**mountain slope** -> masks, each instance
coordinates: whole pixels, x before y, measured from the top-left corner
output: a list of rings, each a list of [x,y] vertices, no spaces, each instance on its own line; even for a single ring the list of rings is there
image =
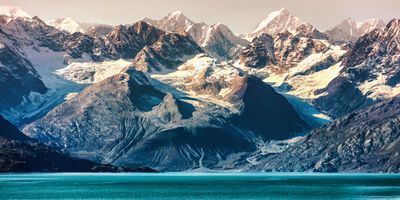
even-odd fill
[[[88,88],[74,98],[60,105],[50,112],[43,118],[26,127],[23,132],[41,141],[58,146],[70,152],[75,156],[86,158],[100,162],[127,166],[146,165],[160,170],[177,171],[206,167],[213,168],[222,160],[226,160],[230,156],[255,151],[254,138],[287,138],[306,129],[307,125],[302,122],[288,102],[271,88],[261,81],[254,78],[241,78],[244,82],[237,82],[228,88],[230,92],[226,99],[238,105],[242,105],[243,112],[232,112],[229,108],[173,89],[169,86],[161,83],[130,67],[123,72],[93,85]],[[260,88],[270,95],[263,97],[259,101],[271,101],[280,107],[279,111],[274,109],[264,109],[265,112],[255,115],[253,104],[258,102],[248,96],[256,95],[252,88]],[[216,86],[216,90],[223,89],[217,86],[218,82],[204,82],[199,84],[199,89]],[[286,120],[287,129],[274,122],[281,119]],[[257,127],[243,123],[253,118]],[[236,127],[232,121],[243,121]],[[263,118],[265,123],[272,126],[263,126]]]
[[[228,154],[246,151],[251,151],[254,147],[243,137],[241,133],[222,121],[217,120],[211,115],[200,113],[190,104],[176,99],[173,95],[165,93],[154,87],[150,81],[144,74],[129,67],[125,73],[119,74],[98,83],[90,87],[73,99],[57,107],[44,118],[25,128],[24,132],[44,142],[53,143],[70,151],[73,155],[107,163],[120,163],[125,166],[135,166],[139,164],[146,163],[158,169],[181,170],[198,167],[203,164],[209,166],[218,161],[218,154],[223,158]],[[214,132],[216,141],[207,142],[206,138],[211,136],[204,135]],[[153,145],[157,140],[160,145]],[[223,137],[226,133],[229,136]]]
[[[355,110],[374,102],[393,97],[400,93],[400,74],[399,58],[400,48],[399,44],[400,36],[400,21],[395,19],[390,22],[382,29],[377,29],[361,37],[356,43],[353,48],[346,57],[340,76],[335,79],[324,89],[316,92],[324,94],[313,102],[322,109],[336,117]],[[353,104],[349,104],[350,101],[357,102]],[[337,109],[339,108],[347,108],[345,109]]]
[[[396,98],[382,102],[376,105],[342,117],[320,128],[313,131],[302,140],[282,153],[273,155],[260,163],[256,168],[265,170],[284,171],[306,171],[329,172],[400,172],[400,131],[399,127],[400,117],[400,97]]]
[[[0,127],[2,127],[0,131],[0,172],[121,172],[125,171],[152,172],[153,170],[149,168],[120,168],[109,165],[100,165],[90,161],[86,160],[68,157],[68,156],[51,148],[39,143],[23,134],[14,126],[0,115]]]

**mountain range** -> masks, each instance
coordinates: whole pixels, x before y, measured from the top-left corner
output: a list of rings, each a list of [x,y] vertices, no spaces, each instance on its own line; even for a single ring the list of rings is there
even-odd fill
[[[116,26],[79,22],[67,17],[46,21],[31,16],[17,7],[0,7],[0,89],[0,101],[1,127],[7,127],[1,136],[0,171],[145,171],[226,170],[245,171],[396,172],[400,170],[398,154],[399,133],[397,110],[400,90],[399,41],[399,20],[393,19],[387,24],[379,20],[356,21],[348,19],[324,32],[293,15],[286,9],[272,12],[249,33],[236,36],[226,25],[219,23],[211,25],[192,21],[180,11],[173,12],[160,19],[143,18],[137,22]],[[28,155],[36,155],[55,162],[35,160]]]

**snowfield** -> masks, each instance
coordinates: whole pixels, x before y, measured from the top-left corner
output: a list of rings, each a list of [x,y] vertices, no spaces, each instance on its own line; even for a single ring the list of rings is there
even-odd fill
[[[91,62],[72,62],[66,67],[55,71],[55,74],[59,75],[70,81],[81,84],[93,84],[112,76],[118,73],[123,69],[131,65],[131,62],[126,60],[121,59],[114,61],[113,60],[100,62],[101,63]]]

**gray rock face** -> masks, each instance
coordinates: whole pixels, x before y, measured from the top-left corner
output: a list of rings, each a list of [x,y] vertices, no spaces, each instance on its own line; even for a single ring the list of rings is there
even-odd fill
[[[0,45],[2,45],[2,48],[0,48],[0,88],[1,86],[0,95],[0,112],[7,109],[17,105],[22,102],[24,96],[29,95],[30,92],[46,93],[47,89],[42,81],[40,76],[37,72],[33,67],[29,60],[28,60],[16,50],[4,43],[3,44],[0,39]]]
[[[300,119],[287,101],[270,87],[255,77],[249,79],[242,87],[245,91],[241,97],[242,92],[232,94],[232,100],[243,101],[243,114],[233,114],[220,106],[184,96],[151,78],[131,67],[124,72],[93,85],[85,90],[74,98],[60,105],[50,112],[43,118],[26,127],[23,132],[39,140],[68,151],[73,155],[99,162],[116,164],[122,166],[131,166],[143,165],[162,170],[175,171],[206,167],[212,168],[230,155],[255,151],[256,147],[253,138],[258,137],[269,138],[288,138],[295,132],[302,132],[306,126]],[[269,101],[260,113],[255,113],[255,109],[260,103]],[[267,93],[258,100],[254,98],[261,92]],[[281,126],[278,120],[285,120],[286,127]],[[238,121],[238,126],[235,125],[234,121]],[[175,95],[182,96],[178,99]]]
[[[331,123],[313,131],[302,140],[291,147],[282,153],[269,156],[259,165],[255,168],[266,170],[283,171],[306,171],[329,172],[349,172],[353,171],[358,172],[400,172],[400,156],[399,152],[400,148],[400,97],[396,98],[379,103],[375,105],[337,119]]]

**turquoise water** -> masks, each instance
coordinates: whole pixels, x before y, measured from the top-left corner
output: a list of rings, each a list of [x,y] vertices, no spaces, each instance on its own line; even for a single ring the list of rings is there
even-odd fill
[[[328,199],[400,199],[400,175],[368,174],[297,174],[263,173],[254,174],[244,173],[178,173],[144,174],[129,173],[121,174],[59,173],[36,173],[32,174],[0,174],[0,199],[166,199],[170,200],[209,199]]]

